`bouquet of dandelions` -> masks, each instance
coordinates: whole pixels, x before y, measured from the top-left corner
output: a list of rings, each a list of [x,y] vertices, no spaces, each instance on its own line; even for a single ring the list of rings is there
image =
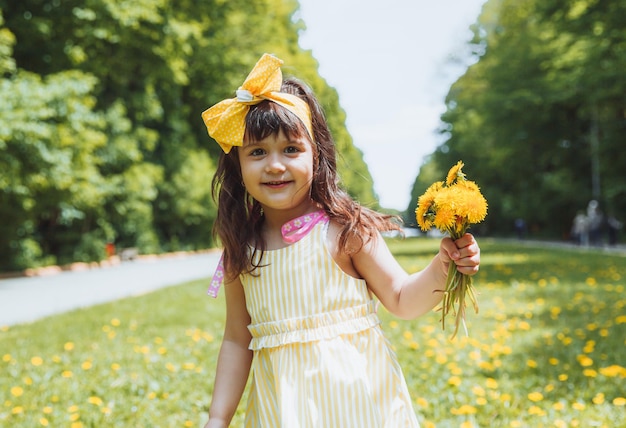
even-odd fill
[[[450,169],[445,182],[440,181],[433,183],[419,199],[416,211],[416,219],[418,224],[423,231],[429,231],[433,226],[442,232],[448,234],[454,240],[463,236],[471,225],[482,221],[487,213],[487,202],[474,182],[467,180],[462,170],[464,163],[460,161]],[[451,308],[456,315],[454,332],[451,338],[455,337],[461,324],[468,335],[465,320],[466,298],[470,300],[477,314],[478,306],[471,276],[459,273],[454,262],[450,262],[441,308],[442,315],[441,322],[445,331],[445,319]]]

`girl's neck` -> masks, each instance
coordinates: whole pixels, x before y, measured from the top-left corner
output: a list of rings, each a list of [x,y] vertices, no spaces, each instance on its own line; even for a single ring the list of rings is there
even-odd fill
[[[301,216],[318,211],[322,208],[318,204],[311,200],[310,203],[300,205],[292,209],[286,210],[277,210],[266,207],[263,207],[264,213],[264,219],[263,232],[267,243],[271,242],[276,238],[281,238],[281,227],[289,221]]]

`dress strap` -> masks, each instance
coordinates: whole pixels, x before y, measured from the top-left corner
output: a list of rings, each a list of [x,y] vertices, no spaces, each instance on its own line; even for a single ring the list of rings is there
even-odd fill
[[[286,222],[281,228],[281,233],[283,241],[289,244],[293,244],[303,238],[314,226],[323,221],[328,221],[328,216],[324,210],[320,210],[315,212],[306,214]],[[225,274],[222,254],[219,261],[216,269],[209,286],[207,294],[212,297],[217,297],[220,288],[223,283]]]

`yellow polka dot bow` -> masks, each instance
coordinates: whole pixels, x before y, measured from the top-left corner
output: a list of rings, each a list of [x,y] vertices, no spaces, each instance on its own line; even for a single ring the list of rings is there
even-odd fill
[[[311,115],[307,103],[295,95],[279,92],[282,84],[282,73],[280,67],[284,62],[273,55],[264,54],[250,73],[242,85],[236,92],[236,98],[223,100],[201,114],[210,136],[217,141],[225,153],[229,153],[233,146],[242,146],[245,129],[245,118],[250,106],[257,104],[264,100],[269,100],[284,107],[296,115],[303,123],[312,139]]]

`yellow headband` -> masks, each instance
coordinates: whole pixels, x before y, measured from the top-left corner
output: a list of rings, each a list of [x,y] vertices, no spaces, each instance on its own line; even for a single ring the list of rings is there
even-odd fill
[[[284,107],[293,113],[302,121],[313,140],[310,110],[306,102],[295,95],[279,92],[282,84],[282,73],[280,69],[283,61],[276,57],[265,53],[247,77],[243,84],[236,92],[236,98],[223,100],[201,114],[210,136],[217,141],[225,153],[229,153],[233,146],[242,146],[245,129],[245,118],[250,106],[257,104],[264,100],[269,100]]]

